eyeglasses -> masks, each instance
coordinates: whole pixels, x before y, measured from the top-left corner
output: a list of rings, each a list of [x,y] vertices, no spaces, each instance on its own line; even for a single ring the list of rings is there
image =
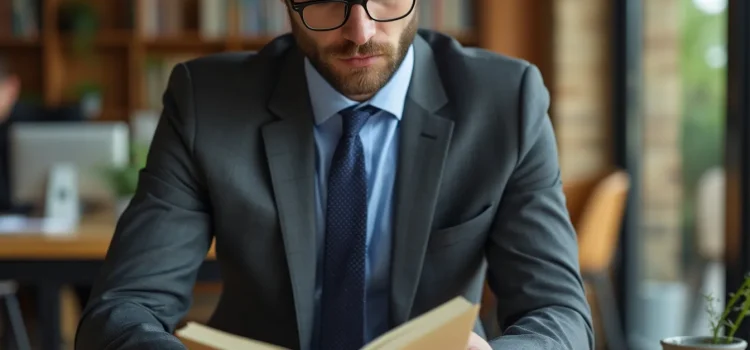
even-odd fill
[[[345,24],[351,14],[351,10],[354,5],[362,5],[370,18],[375,21],[382,22],[387,22],[399,20],[409,15],[413,10],[415,6],[416,0],[296,0],[289,0],[291,9],[298,13],[306,27],[311,30],[318,31],[324,31],[333,30],[339,28]]]

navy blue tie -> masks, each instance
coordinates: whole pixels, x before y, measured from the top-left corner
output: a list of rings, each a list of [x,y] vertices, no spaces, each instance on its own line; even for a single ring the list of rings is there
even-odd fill
[[[346,109],[340,112],[343,126],[342,134],[334,154],[329,172],[327,193],[326,232],[325,242],[322,308],[321,341],[319,349],[332,350],[355,350],[364,346],[366,231],[367,225],[367,176],[362,142],[358,134],[362,127],[375,110],[369,108],[357,109]]]

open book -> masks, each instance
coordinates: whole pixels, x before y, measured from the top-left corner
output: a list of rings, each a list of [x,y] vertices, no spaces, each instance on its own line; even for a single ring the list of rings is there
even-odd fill
[[[362,350],[376,350],[380,349],[399,350],[449,349],[465,349],[478,314],[479,305],[472,304],[463,297],[459,296],[379,337],[364,347]],[[189,323],[175,333],[190,350],[282,350],[283,348],[220,331],[197,323]]]

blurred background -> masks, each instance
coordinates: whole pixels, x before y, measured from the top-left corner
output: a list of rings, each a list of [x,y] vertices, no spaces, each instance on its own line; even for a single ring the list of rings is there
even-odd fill
[[[452,34],[459,42],[528,60],[540,67],[552,97],[550,116],[555,127],[571,216],[579,235],[580,260],[596,322],[599,349],[659,349],[659,339],[671,336],[712,334],[709,306],[721,312],[727,295],[741,286],[750,265],[750,148],[747,143],[750,138],[750,5],[744,0],[424,0],[418,9],[422,26]],[[257,50],[275,36],[289,30],[285,10],[276,0],[0,0],[0,133],[0,269],[0,349],[26,348],[45,349],[70,349],[86,291],[103,258],[117,217],[133,192],[161,107],[161,98],[170,69],[178,62],[216,52]],[[186,320],[206,321],[221,291],[215,264],[210,255],[195,293],[194,306]],[[735,335],[750,338],[750,328],[744,323]],[[482,313],[492,325],[488,306]]]

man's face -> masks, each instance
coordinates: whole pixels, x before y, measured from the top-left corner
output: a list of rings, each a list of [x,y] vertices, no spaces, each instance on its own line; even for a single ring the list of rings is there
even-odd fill
[[[351,7],[351,13],[345,25],[340,28],[329,31],[312,31],[306,27],[297,13],[290,10],[292,31],[300,49],[320,73],[334,88],[351,99],[360,101],[368,99],[387,83],[404,58],[415,36],[418,29],[416,11],[412,11],[406,18],[390,22],[376,22],[369,17],[363,6],[356,5]]]

